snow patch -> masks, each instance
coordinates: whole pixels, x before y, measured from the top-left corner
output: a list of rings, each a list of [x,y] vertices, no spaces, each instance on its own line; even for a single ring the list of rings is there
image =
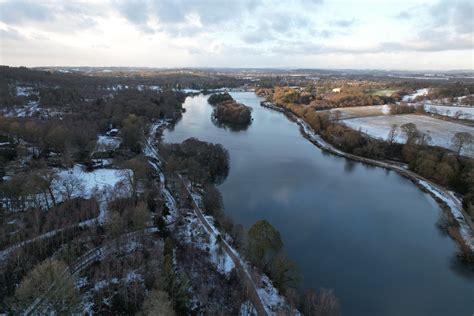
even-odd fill
[[[420,96],[424,96],[428,94],[429,90],[429,88],[422,88],[424,89],[420,89],[416,90],[413,94],[406,95],[402,97],[402,101],[406,102],[410,102],[414,100],[416,97]]]
[[[453,193],[448,194],[439,190],[428,182],[420,180],[419,183],[423,187],[445,203],[450,209],[452,214],[455,219],[459,224],[459,230],[463,238],[472,251],[474,251],[474,237],[471,230],[469,226],[466,222],[463,213],[461,209],[462,205],[461,201],[455,197]]]
[[[415,124],[419,131],[423,132],[431,136],[431,140],[428,145],[444,147],[448,149],[452,149],[452,137],[458,132],[466,132],[474,135],[472,127],[442,120],[423,115],[408,114],[402,115],[378,116],[368,117],[364,117],[348,119],[342,121],[345,125],[356,130],[360,130],[364,133],[372,137],[387,140],[391,128],[393,124],[397,124],[399,127],[405,124],[410,123]],[[474,157],[474,146],[470,145],[463,148],[462,154],[470,157]],[[406,136],[400,132],[394,140],[399,143],[406,143]]]
[[[118,137],[109,136],[99,135],[96,143],[96,147],[95,151],[100,152],[104,152],[113,150],[117,149],[120,145],[122,140]]]

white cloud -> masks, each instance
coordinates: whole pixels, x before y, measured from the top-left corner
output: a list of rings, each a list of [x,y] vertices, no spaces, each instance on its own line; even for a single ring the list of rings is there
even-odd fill
[[[44,65],[105,65],[175,67],[190,66],[271,67],[286,66],[324,68],[426,68],[427,60],[431,61],[428,68],[444,69],[451,68],[474,68],[472,57],[474,29],[473,4],[467,1],[391,0],[384,1],[362,0],[355,5],[352,1],[316,1],[290,0],[285,2],[273,0],[119,0],[79,2],[49,1],[8,1],[0,2],[0,64],[33,66]]]

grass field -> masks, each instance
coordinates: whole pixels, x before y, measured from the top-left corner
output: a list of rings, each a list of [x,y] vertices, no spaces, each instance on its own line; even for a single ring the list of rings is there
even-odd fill
[[[407,114],[405,115],[393,115],[377,116],[363,117],[343,120],[343,123],[352,128],[363,132],[370,136],[377,138],[387,139],[388,134],[393,124],[400,126],[409,123],[414,123],[419,130],[430,135],[431,139],[430,144],[452,149],[452,138],[456,132],[467,132],[474,135],[474,131],[472,127],[456,123],[449,122],[424,115]],[[465,148],[462,153],[467,156],[474,157],[474,146],[471,145],[469,148]],[[399,133],[396,142],[405,143],[405,137]]]
[[[368,93],[373,95],[386,96],[390,96],[398,90],[394,89],[368,89],[367,92]]]

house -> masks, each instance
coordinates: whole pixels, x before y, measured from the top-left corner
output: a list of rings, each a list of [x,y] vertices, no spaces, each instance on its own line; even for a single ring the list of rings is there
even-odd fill
[[[341,88],[335,88],[331,90],[333,91],[331,92],[336,93],[340,93],[341,92]]]

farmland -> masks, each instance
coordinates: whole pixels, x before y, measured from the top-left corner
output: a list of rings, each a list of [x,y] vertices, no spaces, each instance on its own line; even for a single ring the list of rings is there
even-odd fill
[[[343,123],[353,129],[360,130],[368,135],[373,137],[386,139],[393,124],[400,126],[409,123],[414,123],[419,130],[430,135],[431,139],[430,144],[447,148],[451,148],[451,140],[455,133],[462,132],[473,133],[472,127],[466,126],[458,123],[448,122],[427,116],[411,114],[405,115],[392,115],[368,117],[363,117],[343,120]],[[470,157],[474,157],[474,151],[472,146],[463,150],[463,154]],[[400,132],[396,140],[396,141],[402,143],[405,141],[405,137]]]
[[[373,95],[386,96],[390,96],[398,90],[395,89],[371,89],[367,90],[368,93]]]
[[[339,119],[350,119],[359,117],[376,116],[384,115],[389,114],[389,105],[376,105],[374,106],[362,106],[356,107],[336,108],[329,110],[324,110],[319,112],[327,112],[331,115],[337,115],[338,112],[340,116]]]

